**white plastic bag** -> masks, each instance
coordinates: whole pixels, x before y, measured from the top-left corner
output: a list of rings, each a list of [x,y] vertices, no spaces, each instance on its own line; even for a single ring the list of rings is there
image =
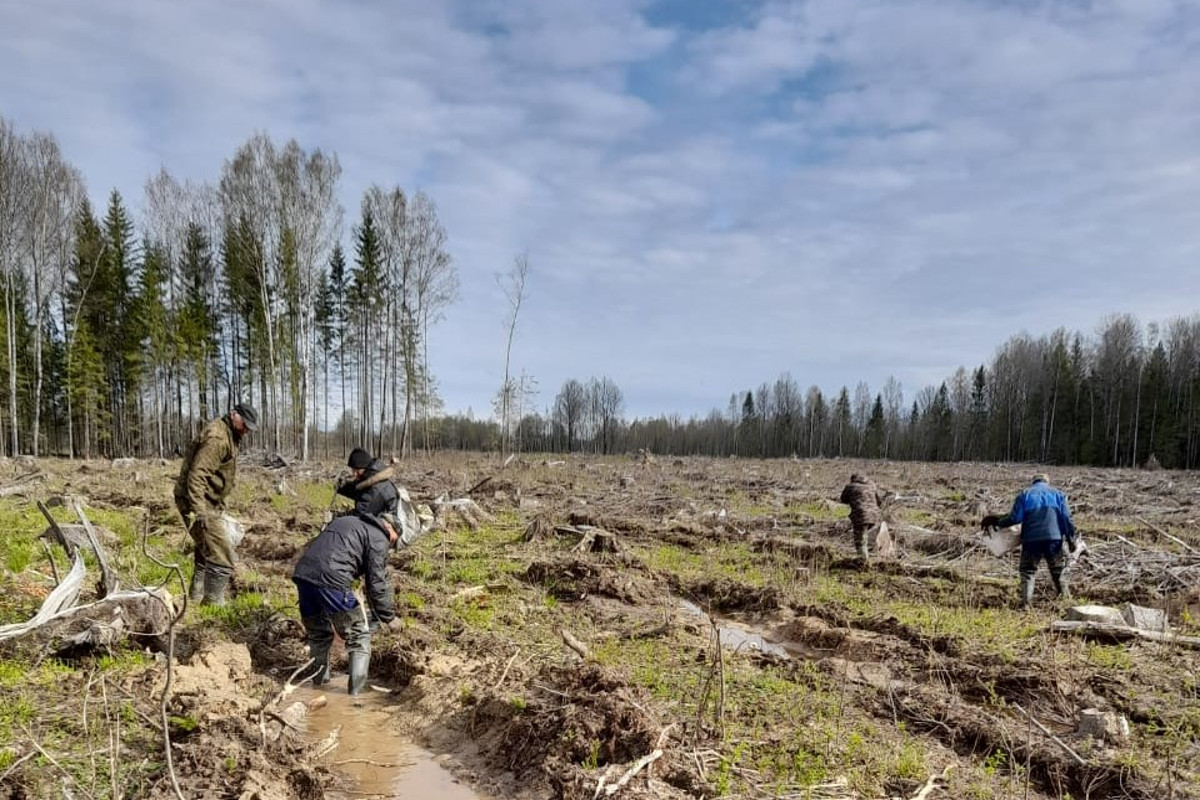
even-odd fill
[[[982,534],[982,542],[992,555],[1000,558],[1020,545],[1020,528],[1015,526],[1009,528],[997,529],[989,533]]]
[[[245,534],[245,528],[239,521],[224,511],[220,516],[220,521],[224,534],[226,538],[234,548],[239,547],[244,538]]]

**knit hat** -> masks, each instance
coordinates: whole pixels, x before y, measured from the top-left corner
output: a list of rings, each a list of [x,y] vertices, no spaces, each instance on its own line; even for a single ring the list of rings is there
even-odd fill
[[[351,469],[365,469],[369,467],[373,460],[370,454],[366,450],[356,447],[350,452],[347,464]]]
[[[1033,476],[1032,483],[1044,482],[1048,484],[1049,478],[1046,473],[1039,473]]]

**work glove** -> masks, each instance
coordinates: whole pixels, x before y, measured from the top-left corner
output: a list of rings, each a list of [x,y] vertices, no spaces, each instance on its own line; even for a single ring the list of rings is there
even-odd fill
[[[403,629],[404,625],[403,620],[399,617],[395,617],[387,623],[387,629],[393,633],[398,633]]]
[[[988,531],[996,529],[1003,518],[998,515],[985,515],[980,524],[981,530]]]
[[[1066,538],[1066,545],[1069,553],[1074,553],[1077,549],[1078,545],[1076,537]]]

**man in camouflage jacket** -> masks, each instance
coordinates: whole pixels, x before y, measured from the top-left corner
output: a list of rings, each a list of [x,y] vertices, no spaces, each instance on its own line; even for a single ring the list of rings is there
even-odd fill
[[[185,457],[174,491],[175,504],[194,543],[194,568],[189,595],[190,599],[206,604],[223,605],[236,558],[234,546],[227,536],[220,517],[236,480],[238,445],[242,437],[257,428],[257,413],[249,404],[237,404],[228,414],[207,424],[191,444]]]
[[[860,473],[851,474],[850,483],[843,489],[839,501],[850,506],[850,519],[853,531],[855,550],[865,563],[869,558],[868,532],[882,522],[881,505],[887,497],[886,493],[880,492],[874,483]]]

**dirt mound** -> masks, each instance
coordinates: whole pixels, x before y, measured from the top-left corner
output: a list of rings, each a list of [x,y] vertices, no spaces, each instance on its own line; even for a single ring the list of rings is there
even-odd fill
[[[648,696],[630,685],[616,672],[591,663],[576,667],[552,667],[544,669],[537,682],[549,690],[509,722],[503,733],[500,750],[496,755],[506,768],[517,772],[536,767],[547,776],[558,798],[592,797],[596,783],[595,768],[631,763],[653,751],[661,729],[647,714]]]
[[[264,701],[278,688],[275,682],[253,673],[251,654],[244,645],[218,640],[197,651],[189,664],[179,664],[174,670],[168,713],[173,719],[174,766],[177,772],[186,776],[190,796],[230,796],[272,800],[318,800],[324,796],[323,787],[329,776],[325,769],[308,766],[302,743],[287,737],[265,740],[257,718]],[[161,783],[149,795],[154,800],[175,796],[168,782]],[[155,695],[161,692],[164,674],[160,673],[152,690]]]
[[[633,605],[645,603],[661,594],[649,577],[638,571],[642,564],[626,554],[593,558],[579,556],[547,560],[539,560],[532,562],[524,574],[525,581],[544,586],[549,593],[562,600],[577,601],[594,594],[612,597]]]
[[[243,554],[248,555],[263,561],[286,561],[295,557],[299,549],[297,542],[280,539],[275,535],[256,535],[258,526],[254,526],[250,531],[242,547]]]
[[[572,525],[587,525],[615,532],[636,535],[645,534],[648,530],[647,524],[641,519],[623,516],[607,515],[592,511],[574,510],[568,514],[568,523]]]
[[[910,686],[892,692],[893,709],[915,729],[925,731],[941,739],[959,753],[968,754],[983,752],[1011,752],[1014,762],[1026,764],[1034,783],[1051,796],[1116,797],[1143,800],[1163,797],[1162,793],[1139,779],[1134,766],[1096,758],[1084,765],[1078,764],[1056,745],[1044,739],[1028,737],[1025,724],[985,712],[978,707],[940,693],[931,687]]]
[[[742,612],[750,612],[761,613],[773,611],[781,607],[780,594],[779,590],[770,586],[756,586],[725,577],[693,580],[680,585],[678,580],[674,581],[677,591],[686,598],[719,613]]]
[[[412,625],[393,635],[382,636],[375,645],[372,655],[371,668],[373,679],[389,687],[404,687],[409,685],[416,676],[426,673],[430,655],[436,651],[441,642],[440,638],[430,630],[420,625]]]
[[[188,797],[234,797],[258,800],[322,800],[330,775],[324,768],[308,766],[304,748],[294,741],[283,739],[263,745],[259,726],[245,717],[230,716],[218,719],[175,744],[174,759],[176,771],[187,775]],[[176,797],[168,783],[163,782],[150,795],[150,800],[166,800]]]

